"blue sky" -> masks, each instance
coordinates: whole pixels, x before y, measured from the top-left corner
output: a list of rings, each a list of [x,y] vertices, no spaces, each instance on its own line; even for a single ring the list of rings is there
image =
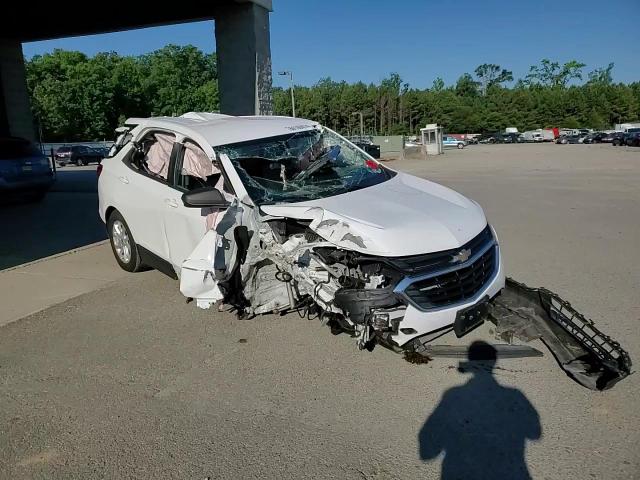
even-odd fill
[[[274,10],[271,16],[271,47],[274,72],[285,69],[293,70],[296,84],[309,85],[328,75],[336,80],[376,82],[395,71],[413,87],[422,88],[430,86],[434,78],[441,76],[447,84],[453,83],[464,72],[471,72],[481,63],[495,63],[512,71],[516,79],[525,75],[529,67],[545,57],[562,62],[575,59],[587,64],[586,72],[614,61],[614,81],[640,81],[640,0],[626,0],[608,2],[585,0],[581,1],[543,0],[520,2],[516,0],[456,1],[406,0],[394,2],[383,0],[273,0]],[[192,44],[208,52],[215,50],[213,21],[193,23],[90,36],[29,43],[22,45],[27,57],[60,48],[78,50],[91,54],[102,51],[114,51],[126,55],[136,55],[152,51],[170,43],[183,45]],[[285,85],[284,79],[275,75],[274,85]]]

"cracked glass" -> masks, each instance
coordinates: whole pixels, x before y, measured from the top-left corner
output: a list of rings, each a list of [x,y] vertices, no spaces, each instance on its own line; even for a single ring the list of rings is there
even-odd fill
[[[258,205],[300,202],[333,196],[357,190],[381,183],[393,177],[394,173],[386,168],[337,134],[326,128],[318,128],[289,134],[215,147],[218,153],[227,155],[232,163],[252,200]]]

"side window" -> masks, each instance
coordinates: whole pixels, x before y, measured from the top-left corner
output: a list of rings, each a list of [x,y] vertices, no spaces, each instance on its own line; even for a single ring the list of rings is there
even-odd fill
[[[180,190],[187,191],[197,188],[208,187],[215,187],[223,190],[224,179],[221,172],[217,167],[199,146],[193,142],[186,140],[176,159],[175,172],[175,184]]]
[[[143,174],[151,177],[163,182],[167,181],[170,160],[175,138],[173,134],[162,132],[154,132],[146,135],[139,141],[136,144],[128,163],[128,165]]]

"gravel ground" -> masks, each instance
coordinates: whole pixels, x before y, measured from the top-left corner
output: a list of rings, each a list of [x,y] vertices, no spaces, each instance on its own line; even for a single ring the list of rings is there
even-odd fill
[[[551,479],[640,478],[640,408],[636,400],[640,380],[634,374],[607,393],[592,393],[568,379],[547,352],[542,359],[499,360],[493,375],[481,369],[459,371],[457,360],[437,359],[427,365],[413,365],[385,349],[358,353],[351,338],[333,335],[318,322],[289,316],[264,316],[251,321],[239,321],[230,314],[198,310],[181,296],[174,281],[156,272],[145,272],[0,328],[0,479],[62,478],[352,478],[357,479],[440,478],[443,448],[449,464],[443,478],[457,473],[469,478],[528,477]],[[533,286],[543,285],[558,292],[598,323],[602,330],[621,340],[634,359],[640,358],[639,308],[640,220],[640,149],[593,145],[477,145],[433,159],[396,161],[388,165],[449,185],[481,203],[500,237],[508,274]],[[471,337],[492,340],[488,327],[475,330]]]

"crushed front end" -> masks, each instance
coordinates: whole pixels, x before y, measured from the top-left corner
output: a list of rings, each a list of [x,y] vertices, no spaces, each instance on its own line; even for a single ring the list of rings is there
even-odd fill
[[[360,349],[372,349],[377,342],[398,352],[409,352],[426,355],[435,340],[453,332],[460,337],[488,319],[496,324],[496,334],[509,345],[516,339],[522,342],[538,339],[543,341],[569,376],[588,388],[598,390],[608,389],[631,372],[631,360],[619,344],[597,330],[593,324],[558,296],[545,289],[532,289],[510,279],[505,282],[499,247],[490,225],[460,248],[421,255],[398,257],[372,256],[335,246],[310,229],[311,222],[288,219],[273,219],[254,224],[252,237],[237,269],[237,280],[230,279],[222,285],[227,297],[245,317],[263,313],[296,311],[308,316],[316,316],[329,325],[334,333],[345,332],[351,335]]]

